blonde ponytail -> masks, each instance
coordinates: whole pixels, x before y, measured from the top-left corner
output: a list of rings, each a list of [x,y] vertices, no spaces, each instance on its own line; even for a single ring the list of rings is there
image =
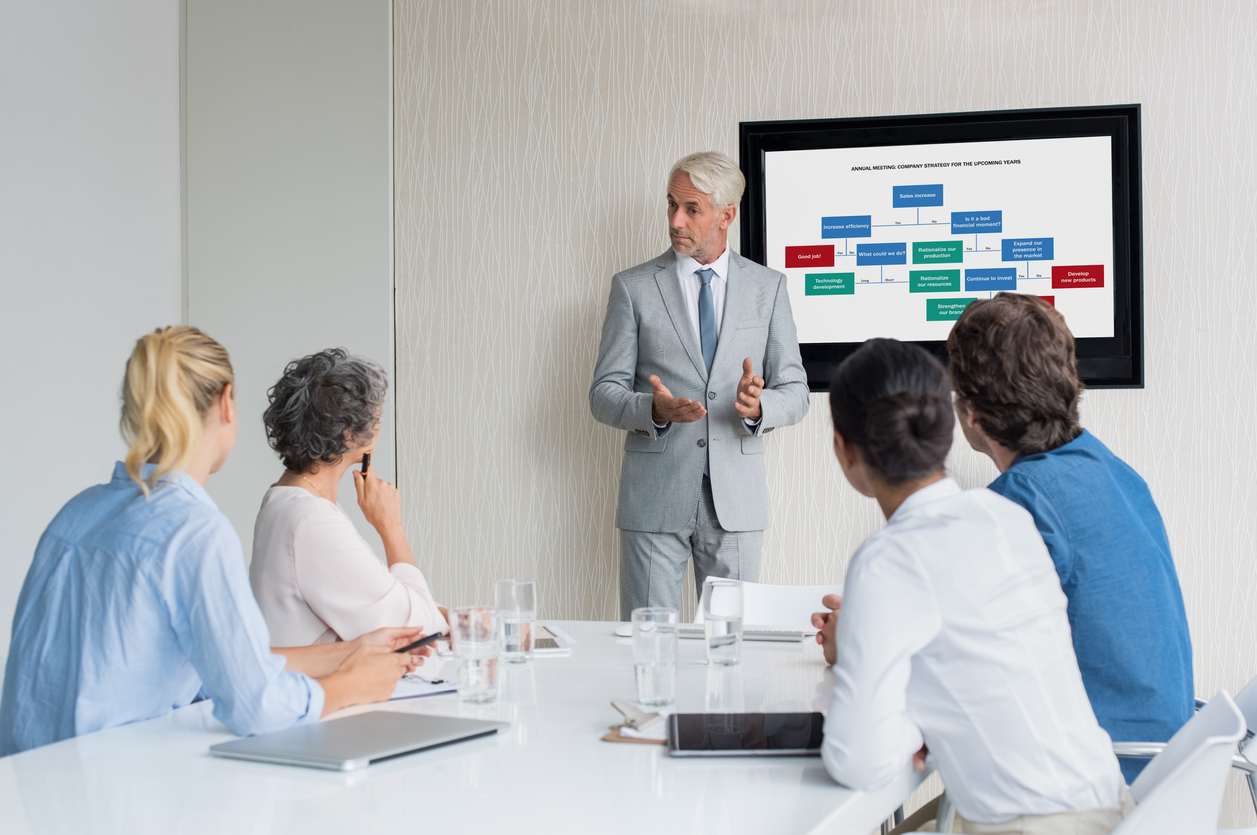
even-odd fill
[[[130,446],[125,461],[126,471],[146,495],[167,474],[185,467],[200,442],[204,417],[227,385],[234,383],[234,374],[227,351],[216,341],[191,326],[173,326],[160,329],[139,339],[127,364],[122,393],[123,404],[120,425],[123,436]],[[143,465],[150,462],[157,463],[146,482],[141,476]]]

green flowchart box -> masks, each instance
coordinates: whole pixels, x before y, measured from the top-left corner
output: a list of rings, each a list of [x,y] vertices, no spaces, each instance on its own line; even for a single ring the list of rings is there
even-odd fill
[[[927,321],[953,321],[958,319],[968,305],[977,300],[976,298],[935,298],[926,300],[926,315]]]
[[[956,263],[963,263],[963,241],[951,241],[913,242],[913,264]]]
[[[854,294],[854,272],[838,273],[805,274],[805,295],[841,295]]]
[[[961,270],[910,270],[909,274],[910,282],[910,293],[937,292],[957,292],[961,290]]]

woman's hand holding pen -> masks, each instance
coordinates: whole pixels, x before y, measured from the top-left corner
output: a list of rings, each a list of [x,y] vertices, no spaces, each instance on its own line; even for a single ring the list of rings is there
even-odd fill
[[[424,633],[421,627],[381,628],[347,643],[352,647],[334,671],[318,680],[324,691],[323,716],[349,706],[386,701],[391,697],[399,678],[422,664],[422,656],[430,654],[430,647],[416,649],[413,654],[399,654],[394,650],[407,646]]]
[[[380,534],[382,538],[401,532],[400,493],[391,483],[376,478],[374,466],[370,464],[365,475],[359,470],[353,470],[353,477],[359,505],[366,519]]]
[[[369,464],[365,475],[357,469],[352,471],[359,504],[365,518],[378,532],[384,545],[386,561],[390,567],[399,563],[415,564],[401,520],[399,492],[395,486],[376,477],[374,465]]]
[[[425,636],[424,630],[420,627],[402,627],[398,628],[382,628],[363,635],[356,639],[360,646],[374,646],[383,648],[388,651],[394,652]],[[430,644],[413,650],[406,656],[409,661],[407,672],[413,672],[424,663],[424,658],[433,654],[433,648]]]

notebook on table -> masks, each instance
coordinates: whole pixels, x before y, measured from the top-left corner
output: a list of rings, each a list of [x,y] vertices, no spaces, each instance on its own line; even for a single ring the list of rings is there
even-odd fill
[[[281,731],[244,738],[211,746],[210,751],[215,756],[343,771],[356,770],[380,761],[461,741],[490,735],[509,727],[509,723],[384,711],[373,711],[339,719],[300,725]]]

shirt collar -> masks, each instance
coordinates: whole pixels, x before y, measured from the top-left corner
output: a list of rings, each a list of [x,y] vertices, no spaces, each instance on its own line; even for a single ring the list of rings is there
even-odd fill
[[[939,481],[926,486],[913,493],[904,500],[892,515],[888,523],[899,521],[912,515],[919,509],[930,503],[961,493],[962,489],[952,477],[945,477]]]
[[[713,269],[716,278],[727,281],[730,249],[727,244],[722,254],[712,263],[705,265],[700,264],[690,256],[677,253],[679,274],[683,279],[701,269]]]
[[[168,484],[179,487],[203,503],[217,510],[216,504],[202,485],[184,472],[176,470],[167,475],[161,485]],[[126,469],[124,462],[116,462],[111,483],[128,482],[134,487],[134,482]],[[147,479],[155,469],[157,465],[150,463],[146,463],[141,470],[141,478]]]

